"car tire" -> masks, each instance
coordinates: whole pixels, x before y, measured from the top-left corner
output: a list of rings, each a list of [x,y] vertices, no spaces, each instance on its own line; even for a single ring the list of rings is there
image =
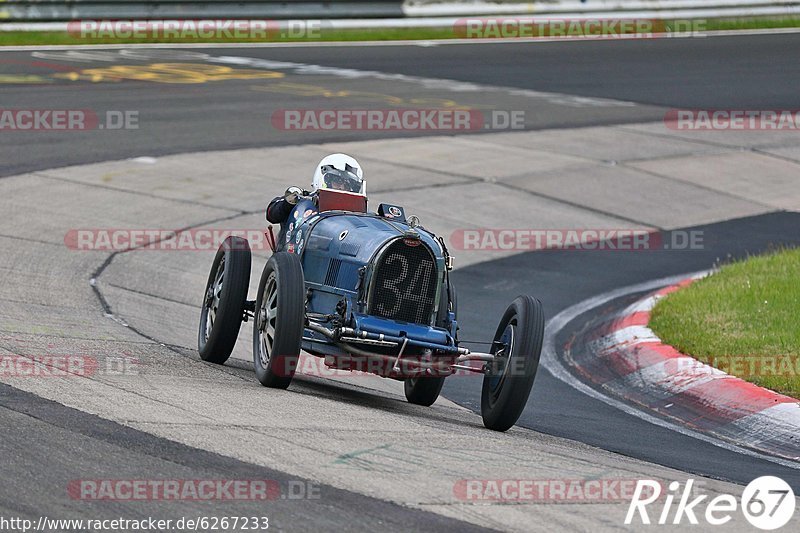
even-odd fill
[[[484,424],[487,428],[498,431],[506,431],[515,424],[525,407],[532,388],[538,367],[544,334],[544,315],[541,302],[529,296],[519,296],[508,307],[501,320],[494,337],[490,353],[501,353],[502,343],[512,346],[509,351],[495,361],[487,365],[488,371],[483,380],[481,400],[481,413]]]
[[[218,364],[224,364],[230,356],[234,348],[243,318],[249,284],[251,265],[251,253],[248,241],[240,237],[230,236],[220,246],[214,259],[206,285],[198,333],[198,350],[202,360]]]
[[[295,372],[300,352],[305,320],[305,296],[304,277],[301,262],[297,255],[286,252],[276,252],[268,261],[263,271],[259,285],[255,309],[253,336],[253,347],[254,369],[259,382],[266,387],[286,389],[291,382]]]
[[[437,400],[443,386],[445,377],[425,376],[420,377],[406,378],[404,382],[404,390],[407,401],[410,403],[427,407],[432,405]]]

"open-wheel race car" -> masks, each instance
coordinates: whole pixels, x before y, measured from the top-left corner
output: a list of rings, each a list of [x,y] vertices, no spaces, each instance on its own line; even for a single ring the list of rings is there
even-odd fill
[[[407,217],[400,206],[381,204],[375,214],[366,212],[366,198],[331,190],[319,190],[313,195],[295,188],[297,202],[277,242],[269,228],[273,252],[262,273],[255,300],[247,300],[252,255],[247,240],[229,236],[216,253],[206,286],[199,329],[199,350],[202,360],[223,365],[232,352],[242,321],[253,320],[253,361],[257,378],[266,387],[287,388],[293,379],[301,350],[321,358],[329,368],[363,371],[404,381],[405,396],[410,403],[429,406],[435,402],[448,375],[474,372],[483,374],[481,413],[485,427],[503,432],[515,424],[527,402],[538,366],[545,322],[540,301],[527,295],[516,297],[503,314],[487,353],[477,353],[459,345],[456,294],[451,278],[452,260],[444,239],[423,228],[416,217]]]

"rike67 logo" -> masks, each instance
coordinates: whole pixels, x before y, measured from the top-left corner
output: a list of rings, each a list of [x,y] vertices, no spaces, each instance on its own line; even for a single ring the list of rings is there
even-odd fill
[[[708,495],[700,495],[692,498],[693,479],[689,479],[682,488],[679,482],[674,481],[669,484],[667,493],[662,496],[662,484],[653,480],[638,480],[625,520],[626,526],[638,521],[648,525],[654,522],[660,525],[669,524],[677,525],[688,522],[693,525],[698,525],[698,515],[709,525],[724,525],[730,521],[739,508],[747,521],[753,526],[762,530],[774,530],[785,526],[793,517],[796,505],[795,495],[791,487],[782,479],[772,476],[764,476],[751,481],[745,488],[739,501],[731,494],[721,494],[706,502]],[[658,506],[663,498],[663,506],[659,511]],[[656,511],[651,519],[649,512]]]

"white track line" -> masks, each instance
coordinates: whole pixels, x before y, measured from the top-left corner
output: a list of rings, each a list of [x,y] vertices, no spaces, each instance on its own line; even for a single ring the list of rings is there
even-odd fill
[[[599,41],[611,42],[616,41],[635,42],[643,39],[573,38],[525,38],[445,39],[362,41],[324,41],[290,42],[236,43],[149,43],[103,44],[43,45],[0,46],[0,52],[6,52],[49,50],[149,48],[186,49],[200,48],[205,49],[230,48],[278,48],[335,47],[416,46],[423,47],[447,45],[458,45],[538,43],[579,42],[595,43]],[[644,40],[696,39],[733,36],[745,36],[779,34],[793,34],[800,33],[800,27],[778,28],[706,31],[699,35],[691,33],[676,33],[663,38],[659,37]]]
[[[546,328],[541,359],[544,368],[559,380],[581,392],[612,407],[657,426],[700,440],[729,451],[768,461],[793,469],[800,470],[800,463],[763,454],[699,432],[650,414],[622,401],[605,395],[581,381],[565,367],[556,355],[555,340],[558,333],[569,323],[582,314],[616,299],[630,294],[652,290],[677,283],[688,277],[704,275],[710,271],[701,271],[696,273],[683,274],[637,284],[610,291],[585,300],[562,311],[549,321]]]

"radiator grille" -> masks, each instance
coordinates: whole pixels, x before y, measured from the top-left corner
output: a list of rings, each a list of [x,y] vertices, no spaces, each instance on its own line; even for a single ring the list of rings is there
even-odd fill
[[[435,260],[428,247],[419,241],[410,239],[402,239],[390,244],[375,266],[373,288],[368,309],[369,314],[416,324],[430,324],[437,290],[437,274]]]

